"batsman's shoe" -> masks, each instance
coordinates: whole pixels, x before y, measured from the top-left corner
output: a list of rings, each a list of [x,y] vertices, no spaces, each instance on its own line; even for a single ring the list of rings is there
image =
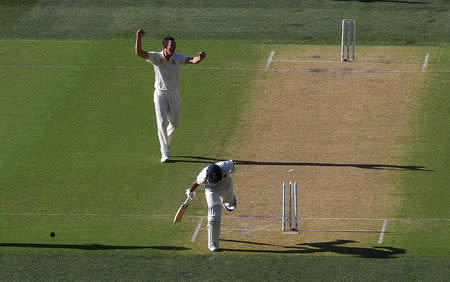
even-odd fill
[[[237,205],[236,197],[234,195],[233,197],[233,201],[230,203],[225,203],[223,199],[224,198],[221,198],[221,202],[224,209],[230,212],[234,211]]]

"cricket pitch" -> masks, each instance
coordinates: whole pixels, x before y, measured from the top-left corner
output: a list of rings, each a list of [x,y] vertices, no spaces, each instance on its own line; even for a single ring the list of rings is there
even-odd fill
[[[404,163],[405,147],[412,134],[408,127],[419,108],[420,88],[424,81],[423,60],[426,54],[425,48],[413,47],[357,47],[357,62],[339,62],[339,46],[275,46],[273,59],[265,71],[260,71],[252,89],[250,109],[240,120],[230,152],[238,167],[234,179],[239,208],[232,214],[224,213],[221,248],[287,251],[285,247],[328,242],[345,239],[347,244],[380,245],[380,231],[386,224],[383,218],[392,218],[401,204],[399,187],[404,173],[413,173],[423,169],[415,164]],[[298,182],[299,235],[283,235],[281,231],[282,185],[283,180]]]

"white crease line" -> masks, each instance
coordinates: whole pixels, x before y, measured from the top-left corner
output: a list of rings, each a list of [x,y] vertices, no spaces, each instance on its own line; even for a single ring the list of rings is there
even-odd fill
[[[352,233],[350,232],[359,233],[378,233],[381,231],[377,230],[373,230],[355,229],[346,229],[342,230],[336,229],[300,229],[296,231],[299,232],[327,232],[334,233],[345,232]],[[236,231],[240,232],[259,231],[270,231],[279,232],[280,230],[281,229],[265,228],[223,228],[220,230],[225,231]],[[200,228],[205,230],[208,228]],[[287,230],[288,233],[291,230]]]
[[[34,213],[0,213],[0,216],[37,216],[68,217],[170,217],[170,215],[162,215],[142,214],[90,214],[72,214],[66,213],[56,214]]]
[[[310,217],[308,218],[300,218],[298,219],[311,220],[344,220],[353,221],[380,221],[384,219],[379,218],[348,218],[330,217],[321,218],[315,217]]]
[[[310,232],[347,232],[364,233],[377,233],[380,231],[376,230],[351,230],[353,229],[347,230],[319,230],[310,229],[306,230],[299,230],[301,233],[301,231]]]
[[[0,67],[9,68],[40,68],[44,69],[63,68],[93,68],[91,69],[108,68],[135,69],[145,69],[149,67],[145,66],[117,65],[63,65],[14,65],[0,64]]]
[[[306,69],[276,69],[272,68],[267,70],[270,70],[268,71],[282,72],[286,72],[309,73],[334,73],[357,74],[361,74],[359,73],[368,74],[384,74],[409,73],[419,73],[422,71],[416,70],[386,70],[364,69],[355,69],[351,68],[335,69],[320,69],[316,68]],[[436,72],[449,72],[447,71],[433,71]]]
[[[274,50],[272,50],[269,57],[265,70],[266,68],[266,70],[269,69],[271,63],[274,55]]]
[[[36,216],[69,217],[168,217],[172,218],[174,215],[165,214],[167,215],[159,214],[108,214],[92,213],[80,214],[72,213],[53,213],[55,214],[47,213],[0,213],[0,216]],[[306,220],[320,220],[343,221],[382,221],[386,220],[393,221],[449,221],[450,223],[450,218],[357,218],[335,217],[299,217],[299,220],[305,221]],[[223,219],[231,219],[254,220],[279,220],[282,218],[279,216],[222,216]],[[195,215],[186,215],[183,217],[192,218],[200,218],[205,216]]]
[[[320,218],[322,217],[299,217],[298,219],[302,221],[320,220],[341,221],[382,221],[385,219],[383,218],[360,218],[328,217]],[[223,216],[223,218],[230,219],[235,219],[256,220],[269,220],[267,219],[277,220],[281,218],[278,216]],[[395,220],[395,218],[393,218],[389,220]]]
[[[382,244],[385,232],[386,232],[386,227],[388,222],[389,221],[385,219],[382,227],[379,239],[378,244]]]
[[[429,53],[427,53],[425,57],[424,63],[423,65],[422,72],[426,72],[427,64],[428,66],[429,57]]]
[[[184,71],[189,70],[202,70],[235,71],[263,71],[286,72],[309,73],[335,73],[356,74],[363,73],[374,74],[405,73],[419,73],[423,71],[417,70],[381,70],[359,69],[343,68],[345,69],[320,69],[316,68],[308,69],[289,69],[263,68],[239,67],[200,67],[190,68],[184,69]],[[56,65],[52,66],[40,65],[1,65],[0,63],[0,68],[17,68],[15,69],[24,68],[75,68],[108,68],[115,69],[113,68],[122,69],[148,69],[148,67],[132,66],[94,66]],[[450,70],[438,70],[428,71],[426,72],[441,73],[449,73]]]
[[[200,218],[196,229],[192,237],[191,241],[194,242],[201,228],[201,226],[205,218],[204,216]]]
[[[289,63],[343,63],[339,60],[294,60],[281,59],[277,59],[272,61],[274,62]],[[386,62],[366,61],[357,61],[357,63],[362,64],[369,64],[390,65],[413,65],[422,64],[422,62],[403,62],[397,61],[399,62],[393,61]]]
[[[273,62],[279,62],[296,63],[341,63],[341,61],[335,60],[292,60],[280,59],[276,59],[278,60],[273,60]]]

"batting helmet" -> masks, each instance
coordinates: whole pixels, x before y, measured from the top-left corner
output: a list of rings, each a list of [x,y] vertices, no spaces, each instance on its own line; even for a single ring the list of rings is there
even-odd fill
[[[222,172],[221,168],[217,165],[216,164],[212,164],[208,166],[207,173],[207,179],[210,184],[216,184],[222,180]]]

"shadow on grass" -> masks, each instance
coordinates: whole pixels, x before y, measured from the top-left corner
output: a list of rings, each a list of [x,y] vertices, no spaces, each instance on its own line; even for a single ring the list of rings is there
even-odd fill
[[[63,249],[67,249],[90,250],[125,250],[148,249],[169,250],[184,251],[189,250],[189,248],[173,246],[115,246],[111,245],[91,244],[80,245],[78,244],[47,244],[25,243],[0,243],[0,247],[11,247],[34,248],[40,248]]]
[[[300,166],[323,167],[351,167],[365,169],[393,170],[408,171],[434,171],[425,169],[425,167],[421,166],[408,166],[385,164],[357,164],[347,163],[349,164],[341,163],[324,163],[302,162],[275,162],[259,161],[237,160],[233,161],[238,165],[255,165],[278,166]],[[184,162],[187,163],[203,163],[207,164],[213,162],[221,161],[221,159],[198,156],[174,156],[167,162],[170,163]]]
[[[417,2],[413,1],[397,0],[335,0],[333,1],[344,2],[351,2],[349,1],[358,2],[369,2],[367,3],[382,2],[394,3],[405,4],[433,4],[430,2]]]
[[[258,250],[242,248],[236,249],[226,249],[228,248],[221,249],[222,251],[266,253],[293,254],[303,254],[326,253],[332,253],[344,255],[351,255],[363,258],[369,258],[386,259],[397,258],[397,255],[405,254],[407,250],[403,249],[385,246],[364,247],[344,246],[349,243],[358,243],[357,241],[349,240],[339,240],[326,242],[304,243],[291,246],[286,246],[264,243],[246,241],[221,239],[221,241],[246,244],[249,245],[254,245],[272,247],[283,248],[280,250]]]

